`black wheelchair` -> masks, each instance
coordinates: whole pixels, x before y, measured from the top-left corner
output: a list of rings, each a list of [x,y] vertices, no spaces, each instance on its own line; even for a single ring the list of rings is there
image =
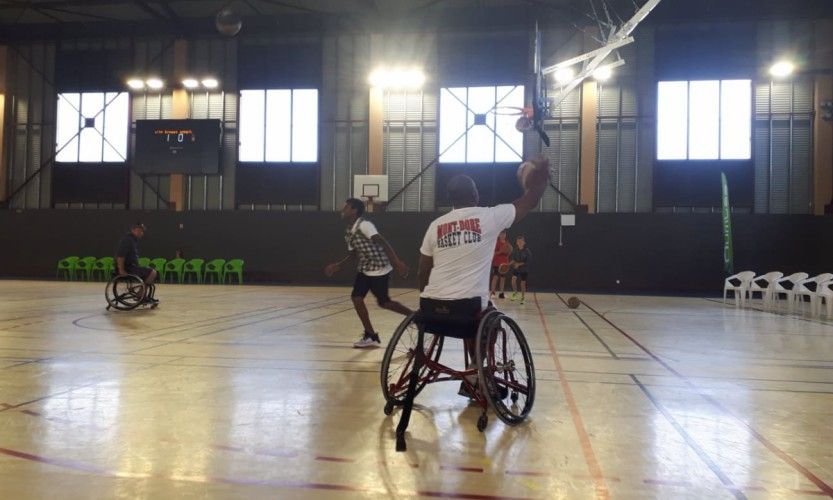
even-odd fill
[[[140,306],[155,308],[158,306],[158,302],[155,298],[155,284],[147,284],[138,276],[130,274],[124,275],[114,274],[106,285],[105,296],[107,303],[106,311],[112,308],[123,311],[132,310]]]
[[[483,433],[488,423],[487,409],[491,407],[500,420],[511,426],[518,425],[526,419],[533,406],[535,394],[535,374],[531,352],[522,331],[516,322],[493,307],[482,312],[479,298],[452,300],[424,299],[420,299],[420,310],[407,317],[397,328],[385,352],[381,369],[381,385],[386,402],[383,413],[390,416],[395,406],[403,409],[396,431],[396,451],[406,451],[405,433],[409,423],[415,397],[430,383],[445,381],[461,381],[461,393],[468,395],[472,402],[481,407],[482,412],[477,422],[477,429]],[[456,370],[439,362],[446,336],[463,339],[466,370]]]

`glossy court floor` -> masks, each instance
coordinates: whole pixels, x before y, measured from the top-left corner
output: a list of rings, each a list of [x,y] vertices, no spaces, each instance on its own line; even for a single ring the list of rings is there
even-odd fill
[[[162,285],[158,291],[162,307],[128,313],[105,312],[102,283],[2,281],[0,306],[0,498],[410,498],[815,498],[833,495],[833,323],[724,306],[713,299],[580,295],[587,305],[572,312],[553,292],[530,295],[525,306],[501,300],[499,307],[518,319],[533,349],[539,389],[529,423],[511,429],[493,417],[483,435],[474,428],[479,412],[456,393],[456,384],[435,384],[424,391],[411,424],[408,453],[395,453],[393,435],[399,412],[385,418],[378,374],[383,351],[351,349],[360,329],[344,288]],[[384,341],[401,318],[373,306],[370,310]],[[416,305],[415,290],[393,291],[407,305]],[[462,348],[450,344],[445,353],[457,359]]]

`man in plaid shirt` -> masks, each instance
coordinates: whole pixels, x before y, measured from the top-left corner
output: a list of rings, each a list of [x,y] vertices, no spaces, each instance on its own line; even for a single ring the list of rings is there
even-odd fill
[[[393,248],[378,232],[373,223],[363,218],[365,206],[361,199],[351,198],[346,201],[340,216],[347,224],[345,239],[349,254],[339,261],[326,266],[324,271],[327,276],[331,276],[340,270],[342,265],[352,258],[358,258],[357,272],[351,296],[355,308],[364,328],[363,336],[353,346],[357,348],[372,348],[381,346],[380,338],[372,326],[364,300],[369,290],[375,296],[380,307],[408,316],[412,311],[400,303],[390,299],[388,291],[389,277],[394,267],[401,276],[407,277],[409,269],[407,265],[399,259]]]

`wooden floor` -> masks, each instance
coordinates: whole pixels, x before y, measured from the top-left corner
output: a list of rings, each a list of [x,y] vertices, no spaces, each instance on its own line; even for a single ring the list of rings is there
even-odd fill
[[[395,453],[393,435],[399,412],[385,418],[378,372],[383,350],[362,351],[350,348],[361,332],[345,288],[230,286],[159,286],[160,309],[129,312],[105,312],[102,283],[2,281],[0,291],[0,498],[391,498],[420,496],[450,498],[833,498],[833,323],[756,311],[739,310],[710,299],[583,295],[587,305],[572,311],[552,292],[530,295],[525,306],[503,300],[497,305],[519,321],[533,349],[539,389],[529,423],[510,429],[493,416],[485,433],[476,431],[477,410],[456,394],[456,384],[437,384],[425,390],[411,424],[408,453]],[[371,314],[384,343],[401,317],[371,305]],[[418,300],[414,290],[393,290],[398,299],[413,307]]]

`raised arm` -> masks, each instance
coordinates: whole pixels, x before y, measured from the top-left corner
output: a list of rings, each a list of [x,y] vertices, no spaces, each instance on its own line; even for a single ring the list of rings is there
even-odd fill
[[[523,186],[525,191],[521,197],[513,201],[515,208],[515,214],[514,223],[518,222],[537,206],[546,188],[549,178],[549,159],[540,156],[528,161],[536,166],[528,175],[526,179],[526,186]]]

